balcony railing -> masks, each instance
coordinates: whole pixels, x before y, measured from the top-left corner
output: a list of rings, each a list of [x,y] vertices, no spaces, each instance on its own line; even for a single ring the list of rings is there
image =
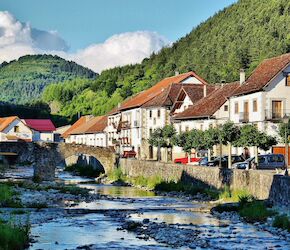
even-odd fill
[[[289,117],[290,117],[290,109],[284,109],[278,110],[266,109],[265,112],[265,120],[274,121],[280,121],[285,115]]]
[[[240,112],[239,115],[239,122],[244,123],[249,122],[249,112]]]
[[[130,125],[129,121],[121,121],[121,129],[130,129],[131,125]]]

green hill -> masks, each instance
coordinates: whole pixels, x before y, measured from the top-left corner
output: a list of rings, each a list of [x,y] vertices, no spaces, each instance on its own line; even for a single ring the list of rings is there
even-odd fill
[[[96,79],[97,74],[90,70],[79,65],[74,62],[67,61],[57,56],[47,55],[28,55],[20,58],[9,63],[4,62],[0,66],[0,101],[3,101],[15,104],[22,104],[39,100],[43,91],[46,86],[53,82],[61,82],[79,77],[81,78]]]
[[[165,77],[173,75],[176,70],[182,73],[191,70],[196,72],[210,83],[238,80],[240,67],[246,69],[247,76],[263,59],[285,53],[290,52],[290,0],[241,0],[219,12],[195,28],[187,35],[176,42],[171,47],[162,49],[158,54],[154,54],[140,64],[125,66],[103,71],[97,79],[89,86],[69,99],[54,98],[53,90],[54,86],[49,87],[46,91],[46,101],[57,99],[62,104],[60,114],[70,116],[77,112],[98,114],[102,114],[114,107],[117,103],[131,95],[147,88]],[[66,87],[57,89],[58,96],[72,85],[76,84],[67,82]]]

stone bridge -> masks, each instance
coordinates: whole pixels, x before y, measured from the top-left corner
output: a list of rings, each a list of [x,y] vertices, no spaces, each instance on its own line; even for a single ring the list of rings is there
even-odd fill
[[[62,143],[58,144],[54,143],[42,143],[20,142],[0,142],[0,153],[17,153],[16,163],[31,163],[34,167],[34,177],[39,180],[53,180],[55,176],[55,170],[56,166],[69,164],[73,163],[90,164],[101,169],[103,172],[107,172],[113,169],[116,163],[116,159],[114,151],[108,148],[92,147],[82,145],[66,144]]]

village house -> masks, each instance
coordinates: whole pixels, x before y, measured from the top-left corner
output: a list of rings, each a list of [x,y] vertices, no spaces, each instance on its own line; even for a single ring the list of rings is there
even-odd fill
[[[81,144],[89,146],[106,147],[108,146],[107,141],[107,135],[105,131],[105,130],[107,126],[107,116],[100,116],[96,117],[88,116],[83,116],[75,123],[62,135],[65,140],[66,143],[70,143]]]
[[[220,124],[222,124],[229,120],[230,115],[229,98],[239,86],[239,82],[234,82],[215,86],[214,90],[206,96],[195,103],[195,104],[180,112],[178,109],[173,110],[173,120],[174,126],[179,133],[195,129],[205,130],[211,127],[215,127]],[[173,153],[175,157],[184,157],[184,153],[180,147],[174,147]]]
[[[192,85],[198,85],[202,86],[207,84],[205,81],[193,72],[189,72],[182,74],[178,74],[172,77],[165,78],[155,85],[148,89],[126,100],[116,109],[109,113],[108,118],[108,123],[109,125],[106,131],[109,135],[109,145],[114,145],[119,144],[120,148],[120,153],[127,151],[134,150],[137,154],[137,158],[147,158],[149,157],[147,140],[151,131],[158,126],[163,126],[168,122],[169,116],[166,105],[165,106],[153,107],[149,111],[149,106],[144,107],[146,103],[152,100],[159,95],[169,91],[165,89],[173,84]],[[180,88],[175,90],[177,91],[181,89]],[[143,150],[145,148],[148,150]]]
[[[242,74],[240,85],[235,91],[230,99],[230,120],[237,124],[242,124],[249,123],[254,124],[262,131],[264,131],[268,134],[279,138],[278,131],[280,123],[284,117],[290,116],[290,53],[264,60],[253,72],[247,80],[242,71]],[[236,149],[236,153],[240,153],[241,149]]]
[[[47,119],[21,119],[15,116],[0,118],[0,141],[17,141],[38,142],[42,141],[49,142],[54,142],[54,135],[55,127],[51,120]]]
[[[155,129],[162,128],[166,125],[171,125],[171,117],[172,113],[176,110],[182,110],[186,109],[191,106],[195,103],[214,90],[214,87],[208,85],[203,79],[199,78],[203,84],[183,84],[185,83],[177,84],[173,83],[158,95],[143,105],[142,106],[146,111],[146,118],[144,123],[145,135],[145,139],[142,145],[142,151],[145,155],[144,159],[156,159],[157,155],[157,148],[153,147],[149,145],[148,140]],[[166,159],[171,160],[172,154],[163,148],[161,151],[161,159]]]

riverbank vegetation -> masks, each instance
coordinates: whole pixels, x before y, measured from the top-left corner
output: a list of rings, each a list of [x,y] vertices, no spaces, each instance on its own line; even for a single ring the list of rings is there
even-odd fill
[[[182,192],[186,194],[193,195],[197,195],[198,193],[203,194],[208,196],[212,199],[217,199],[219,196],[219,191],[208,187],[208,186],[200,184],[188,184],[181,181],[167,180],[162,179],[160,176],[144,177],[145,176],[130,177],[124,174],[120,168],[116,168],[116,169],[112,171],[107,174],[108,179],[114,182],[121,182],[130,184],[134,186],[144,188],[152,191],[169,192]]]
[[[102,171],[95,167],[91,165],[73,164],[71,164],[65,168],[65,171],[71,172],[76,174],[80,176],[96,178],[97,177],[102,173]]]
[[[280,228],[284,230],[288,230],[286,231],[290,232],[290,218],[285,215],[278,215],[274,218],[273,225],[275,227]]]
[[[0,249],[7,250],[19,250],[26,249],[29,245],[29,236],[30,228],[29,223],[23,226],[14,224],[10,222],[4,222],[0,220]]]
[[[11,186],[7,184],[0,184],[0,207],[6,207],[21,208],[22,206],[21,202],[20,201],[17,196],[17,194]]]

